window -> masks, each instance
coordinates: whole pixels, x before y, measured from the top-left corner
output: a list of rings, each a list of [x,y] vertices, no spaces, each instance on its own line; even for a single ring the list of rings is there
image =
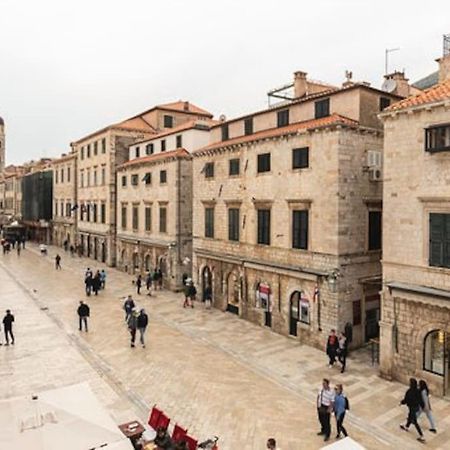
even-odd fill
[[[81,171],[80,176],[80,186],[83,187],[84,187],[84,173],[85,172]]]
[[[225,141],[229,139],[229,128],[228,124],[223,124],[221,127],[221,137],[222,141]]]
[[[161,146],[161,152],[167,151],[166,150],[166,140],[161,140],[160,144]]]
[[[102,141],[102,152],[103,154],[106,153],[106,138],[103,138]]]
[[[271,169],[271,154],[269,153],[263,153],[265,154],[261,154],[257,155],[257,171],[258,173],[269,172]]]
[[[61,172],[60,180],[62,184],[63,182],[64,184],[64,170],[62,167]]]
[[[258,209],[257,212],[257,243],[259,244],[270,245],[270,217],[271,213],[270,209]]]
[[[71,215],[71,204],[70,202],[66,202],[66,217],[70,217]]]
[[[205,178],[210,178],[214,177],[214,162],[209,162],[205,164],[204,168],[205,174]]]
[[[165,170],[161,170],[160,173],[160,183],[162,184],[167,182],[167,171]]]
[[[87,219],[86,217],[87,222],[90,222],[91,212],[91,208],[90,204],[87,204],[86,207]]]
[[[89,143],[87,146],[87,158],[90,158],[91,154],[91,147]]]
[[[57,216],[58,214],[58,203],[59,202],[55,201],[54,206],[54,216]]]
[[[81,153],[80,151],[81,160],[85,159],[84,158],[84,147],[81,147]]]
[[[132,174],[131,177],[131,185],[133,186],[137,186],[138,184],[139,178],[138,174]]]
[[[122,229],[126,229],[127,225],[127,207],[126,205],[122,205],[121,210],[121,225]]]
[[[93,145],[93,152],[95,156],[98,154],[98,143],[96,140]]]
[[[90,185],[90,169],[87,169],[86,172],[86,184],[88,188]]]
[[[101,172],[101,184],[104,185],[106,184],[106,171],[105,167],[102,167]]]
[[[239,222],[240,224],[239,217],[239,209],[237,208],[229,208],[228,211],[228,236],[229,240],[234,241],[239,241]]]
[[[138,158],[140,157],[140,147],[138,146],[136,147],[135,148],[135,157]]]
[[[160,233],[164,233],[167,232],[167,208],[165,207],[160,207],[159,210],[159,229]]]
[[[382,111],[386,108],[390,106],[391,102],[391,99],[389,98],[384,97],[380,97],[379,102],[379,110]]]
[[[450,151],[450,124],[431,127],[425,130],[425,150],[432,153],[435,152],[446,151]]]
[[[97,184],[97,171],[95,168],[93,171],[93,185],[96,186]]]
[[[442,330],[433,330],[427,334],[424,340],[424,351],[423,366],[424,370],[440,375],[444,376],[445,358],[445,332]]]
[[[133,205],[132,210],[132,226],[133,230],[138,230],[138,226],[139,226],[138,222],[139,214],[139,209],[138,205]]]
[[[61,201],[60,206],[60,216],[63,217],[64,215],[64,203],[65,202]]]
[[[308,168],[309,166],[309,150],[308,146],[303,148],[292,149],[292,168],[295,169],[299,169]]]
[[[173,128],[173,117],[169,115],[164,115],[164,127],[167,128]]]
[[[150,206],[146,206],[145,209],[145,231],[151,231],[151,208]]]
[[[106,205],[103,201],[101,204],[100,214],[101,222],[102,224],[106,223]]]
[[[292,247],[296,249],[302,249],[306,250],[308,247],[308,228],[309,210],[294,210],[293,213],[292,238]]]
[[[299,310],[299,321],[306,324],[310,324],[310,304],[307,298],[302,298],[300,293]]]
[[[206,208],[205,209],[205,237],[212,238],[214,238],[214,208],[212,207],[208,207]]]
[[[381,211],[369,211],[369,241],[368,250],[380,250],[382,242],[382,215]]]
[[[97,221],[97,205],[95,202],[92,207],[93,211],[93,222],[96,223]]]
[[[361,310],[361,300],[360,300],[353,301],[353,305],[352,303],[353,309],[353,326],[361,325],[362,321]]]
[[[152,143],[146,145],[146,155],[149,155],[153,154],[154,150],[154,144]]]
[[[429,262],[430,266],[450,268],[450,214],[436,213],[431,213],[429,219]]]
[[[55,175],[55,184],[58,184],[58,177],[59,179],[58,174],[59,173],[58,170],[56,170],[54,171]]]
[[[182,135],[177,135],[176,138],[176,146],[177,148],[181,148],[182,146]]]
[[[315,117],[316,119],[329,116],[330,114],[330,99],[328,98],[326,99],[315,102]]]
[[[229,162],[229,175],[231,176],[235,176],[240,174],[240,159],[230,159]]]
[[[253,134],[253,117],[251,117],[244,120],[244,133],[245,135],[249,135]]]
[[[282,110],[277,112],[277,127],[281,127],[289,125],[289,111],[287,108],[286,110]]]
[[[151,183],[152,178],[151,177],[151,173],[149,172],[145,174],[143,180],[144,181],[146,185],[150,185]]]
[[[69,166],[67,169],[67,182],[70,183],[71,177],[71,171]]]
[[[126,187],[127,183],[127,177],[128,176],[124,175],[122,177],[122,187]]]

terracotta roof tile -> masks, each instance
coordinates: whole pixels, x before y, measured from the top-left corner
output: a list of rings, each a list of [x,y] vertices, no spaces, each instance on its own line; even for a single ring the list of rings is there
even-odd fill
[[[165,104],[157,105],[154,109],[164,109],[181,112],[193,113],[210,117],[214,116],[209,112],[187,101],[178,101]]]
[[[173,151],[157,153],[152,155],[142,157],[133,159],[126,162],[118,167],[120,169],[144,163],[150,163],[155,162],[166,159],[177,157],[189,156],[189,152],[183,148],[181,148]]]
[[[241,136],[224,141],[210,144],[191,153],[195,154],[205,151],[238,144],[242,144],[269,138],[295,133],[300,130],[304,130],[342,124],[353,126],[358,125],[358,122],[338,114],[333,114],[323,118],[310,120],[294,123],[284,127],[274,128],[264,130],[248,135]]]
[[[450,79],[449,79],[426,90],[422,93],[415,96],[409,97],[402,100],[393,104],[385,110],[387,112],[392,111],[396,111],[411,107],[442,101],[450,98]]]

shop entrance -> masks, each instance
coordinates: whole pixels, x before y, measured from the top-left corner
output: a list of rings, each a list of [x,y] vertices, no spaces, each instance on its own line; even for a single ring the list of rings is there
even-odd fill
[[[364,332],[365,342],[369,342],[371,339],[375,339],[379,337],[379,331],[380,309],[381,300],[379,293],[374,295],[369,295],[365,297],[365,325]]]
[[[202,300],[205,301],[206,297],[210,295],[212,292],[212,276],[210,268],[206,266],[203,268],[201,280],[202,282]]]
[[[300,320],[299,313],[300,315],[300,302],[301,294],[299,291],[295,291],[291,296],[290,301],[290,321],[289,334],[292,336],[297,336],[297,325]]]
[[[230,273],[227,280],[227,311],[237,315],[239,314],[239,298],[240,292],[239,279],[237,275],[233,273]]]

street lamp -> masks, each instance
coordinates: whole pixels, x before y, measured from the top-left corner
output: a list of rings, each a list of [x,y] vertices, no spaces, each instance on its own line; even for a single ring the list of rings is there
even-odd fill
[[[327,279],[328,286],[329,288],[332,293],[336,293],[337,291],[337,280],[341,275],[339,269],[335,268],[328,274],[326,279]]]

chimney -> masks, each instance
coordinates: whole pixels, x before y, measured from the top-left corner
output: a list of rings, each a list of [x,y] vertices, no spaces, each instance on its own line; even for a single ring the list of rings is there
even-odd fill
[[[307,75],[307,73],[302,71],[296,71],[294,74],[294,94],[295,98],[303,97],[303,96],[307,94],[308,90]]]
[[[391,93],[404,97],[408,97],[411,93],[411,88],[408,82],[410,80],[405,77],[405,72],[396,71],[392,73],[385,75],[385,80],[394,80],[396,84],[395,89]]]
[[[189,103],[190,102],[186,101],[184,103],[184,111],[189,111]]]

